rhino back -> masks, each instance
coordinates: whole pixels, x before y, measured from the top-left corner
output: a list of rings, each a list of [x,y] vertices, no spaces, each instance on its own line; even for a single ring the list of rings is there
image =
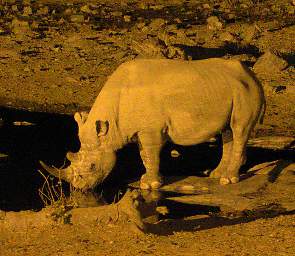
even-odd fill
[[[152,130],[156,131],[168,127],[169,134],[177,144],[178,140],[183,144],[190,144],[190,140],[184,143],[183,138],[190,138],[195,143],[213,135],[224,127],[228,121],[232,108],[234,94],[237,90],[248,97],[249,91],[245,86],[248,82],[249,76],[239,62],[219,59],[211,59],[199,61],[158,60],[135,60],[122,64],[109,78],[97,99],[87,119],[99,119],[111,121],[124,137],[131,137],[137,132],[143,130]]]
[[[120,129],[125,133],[131,135],[134,131],[138,131],[146,129],[153,130],[168,126],[171,138],[182,137],[195,136],[191,133],[197,132],[196,136],[201,136],[200,133],[207,130],[211,133],[223,128],[231,111],[232,97],[232,85],[238,83],[237,79],[231,75],[232,71],[224,66],[222,61],[212,61],[214,60],[189,62],[185,61],[170,61],[165,60],[154,62],[150,60],[136,62],[131,66],[129,79],[127,84],[121,88],[120,96],[119,111]]]

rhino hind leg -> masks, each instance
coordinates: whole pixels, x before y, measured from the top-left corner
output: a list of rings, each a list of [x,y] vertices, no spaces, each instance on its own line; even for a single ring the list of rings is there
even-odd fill
[[[229,163],[232,151],[232,147],[233,141],[232,132],[230,129],[222,132],[222,144],[223,142],[222,149],[222,157],[220,162],[216,168],[210,173],[210,178],[221,178],[224,172],[225,173],[226,173]]]
[[[226,185],[231,183],[235,183],[239,182],[239,172],[240,168],[246,161],[246,145],[252,128],[253,128],[254,124],[253,124],[250,119],[247,124],[243,125],[240,124],[235,127],[232,128],[233,134],[233,139],[231,152],[229,161],[227,169],[221,175],[220,180],[220,184],[222,185]]]

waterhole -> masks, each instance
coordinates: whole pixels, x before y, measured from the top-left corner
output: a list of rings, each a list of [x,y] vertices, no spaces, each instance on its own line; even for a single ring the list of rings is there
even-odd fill
[[[40,189],[44,184],[45,180],[43,175],[48,176],[38,163],[40,159],[49,164],[60,167],[65,163],[65,155],[67,151],[77,151],[80,145],[77,135],[77,126],[72,116],[45,113],[41,113],[2,108],[1,113],[0,142],[0,151],[1,155],[0,166],[0,209],[4,211],[39,210],[44,207],[44,201],[40,196]],[[162,149],[160,170],[164,177],[173,176],[206,176],[208,171],[218,165],[221,155],[220,137],[217,140],[195,146],[185,147],[169,143]],[[138,180],[145,170],[141,161],[137,145],[131,144],[116,152],[118,157],[116,166],[105,182],[96,188],[96,201],[106,204],[119,201],[128,188],[127,183]],[[169,213],[162,218],[178,218],[198,214],[216,214],[220,212],[220,207],[201,205],[191,205],[169,201],[164,198],[171,197],[171,192],[162,195],[157,205],[169,207]],[[293,150],[272,150],[257,148],[247,148],[248,158],[246,165],[242,168],[242,172],[257,164],[279,159],[292,160]],[[60,184],[56,178],[49,177],[50,184],[61,186],[66,196],[70,196],[70,189],[67,183]],[[174,193],[173,196],[181,196],[181,193]]]

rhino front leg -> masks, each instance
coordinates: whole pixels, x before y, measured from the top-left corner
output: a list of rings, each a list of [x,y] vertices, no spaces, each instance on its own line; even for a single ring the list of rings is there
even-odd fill
[[[155,133],[142,133],[144,132],[138,134],[138,137],[140,145],[140,154],[144,165],[146,169],[146,173],[141,177],[140,184],[140,189],[157,189],[161,187],[163,183],[162,177],[159,172],[160,158],[160,152],[162,147],[164,143],[161,134]]]

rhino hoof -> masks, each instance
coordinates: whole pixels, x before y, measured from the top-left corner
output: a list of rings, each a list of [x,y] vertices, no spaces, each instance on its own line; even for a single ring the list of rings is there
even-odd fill
[[[147,190],[151,189],[150,188],[149,184],[141,182],[140,185],[140,189]]]
[[[220,180],[220,185],[227,185],[231,183],[231,180],[229,178],[221,177]]]
[[[239,178],[237,177],[231,177],[230,180],[232,184],[238,183],[239,182]]]
[[[155,182],[151,182],[151,184],[149,184],[142,182],[140,184],[140,188],[144,190],[156,189],[154,190],[159,189],[162,185],[162,183],[158,181],[153,181]]]
[[[157,181],[151,183],[151,188],[154,189],[159,189],[162,185],[162,183]]]

